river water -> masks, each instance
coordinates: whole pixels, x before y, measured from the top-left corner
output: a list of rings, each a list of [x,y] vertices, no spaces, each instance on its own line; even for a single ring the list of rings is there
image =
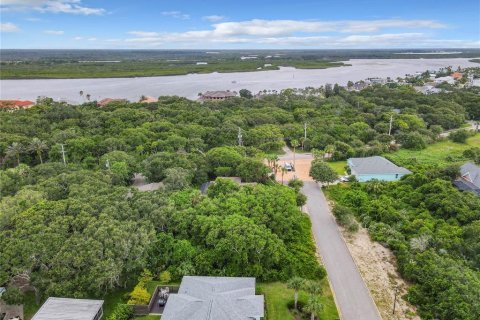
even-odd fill
[[[289,88],[319,87],[328,83],[344,85],[350,80],[357,81],[372,77],[389,77],[394,78],[428,70],[436,70],[443,67],[452,66],[455,70],[458,66],[465,67],[480,66],[478,63],[469,62],[467,58],[453,58],[449,59],[353,59],[345,62],[352,65],[325,69],[298,69],[286,67],[279,70],[251,72],[195,74],[172,76],[125,78],[80,79],[0,80],[0,99],[23,99],[34,100],[39,96],[46,96],[71,103],[80,103],[85,101],[85,95],[90,94],[92,100],[100,100],[104,98],[123,98],[137,102],[142,95],[157,97],[163,95],[176,95],[196,99],[199,92],[210,90],[225,90],[238,91],[244,88],[256,93],[262,90],[279,90]],[[79,91],[84,91],[84,97],[80,96]]]

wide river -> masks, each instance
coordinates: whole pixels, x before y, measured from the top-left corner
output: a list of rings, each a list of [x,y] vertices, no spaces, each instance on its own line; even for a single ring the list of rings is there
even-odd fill
[[[82,103],[86,100],[78,93],[83,90],[84,96],[89,93],[92,100],[100,100],[104,98],[125,98],[132,101],[138,101],[142,95],[157,97],[163,95],[176,95],[196,99],[199,92],[210,90],[225,90],[238,91],[245,88],[255,93],[262,90],[278,90],[289,88],[319,87],[328,83],[344,85],[350,80],[357,81],[372,77],[389,77],[394,78],[428,70],[436,70],[443,67],[452,66],[455,70],[458,66],[465,67],[480,66],[480,64],[469,62],[467,58],[454,58],[450,59],[353,59],[345,62],[352,65],[325,69],[298,69],[286,67],[279,70],[251,72],[195,74],[172,76],[126,78],[75,79],[0,80],[0,99],[23,99],[34,100],[39,96],[47,96],[58,100],[62,100],[72,103]]]

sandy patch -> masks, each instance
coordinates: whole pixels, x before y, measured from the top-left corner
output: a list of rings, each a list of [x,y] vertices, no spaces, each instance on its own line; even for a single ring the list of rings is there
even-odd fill
[[[303,181],[314,181],[309,175],[312,159],[297,159],[295,162],[296,169],[295,172],[286,172],[283,176],[283,182],[287,182],[291,180],[296,176],[298,178]],[[293,164],[293,160],[278,160],[278,164],[283,167],[286,162]],[[278,182],[282,182],[282,172],[278,171],[276,175],[276,179]]]
[[[409,286],[400,276],[396,269],[396,260],[392,252],[378,243],[371,240],[366,229],[361,227],[357,233],[352,234],[340,227],[339,227],[350,251],[371,294],[380,313],[383,320],[401,320],[408,319],[421,320],[416,314],[416,309],[401,297],[407,293]],[[395,290],[395,286],[399,288],[399,294],[397,295],[396,312],[392,315]]]

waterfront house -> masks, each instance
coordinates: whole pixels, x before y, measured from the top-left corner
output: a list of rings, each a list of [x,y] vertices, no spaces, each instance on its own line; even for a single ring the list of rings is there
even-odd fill
[[[470,162],[468,162],[460,167],[460,177],[454,181],[454,185],[461,191],[469,191],[474,193],[480,196],[480,167]]]
[[[235,97],[238,93],[234,91],[230,91],[226,90],[228,91],[208,91],[200,95],[200,98],[197,100],[204,101],[222,101],[228,98]]]
[[[247,320],[261,320],[264,316],[264,295],[256,295],[255,288],[255,278],[251,277],[215,277],[193,276],[184,276],[177,294],[170,294],[161,318],[163,320],[209,320],[224,319]]]
[[[27,109],[34,106],[35,102],[27,100],[0,100],[0,109],[3,109],[11,111],[16,110],[23,109]]]
[[[33,317],[32,320],[100,320],[103,316],[103,300],[76,299],[68,298],[63,298],[49,297],[47,300]]]
[[[347,164],[351,170],[351,174],[354,175],[359,182],[364,182],[376,179],[376,180],[387,181],[394,181],[398,180],[405,175],[410,174],[410,171],[402,167],[396,165],[390,161],[382,157],[378,156],[371,156],[373,157],[357,158],[351,158],[347,160]]]

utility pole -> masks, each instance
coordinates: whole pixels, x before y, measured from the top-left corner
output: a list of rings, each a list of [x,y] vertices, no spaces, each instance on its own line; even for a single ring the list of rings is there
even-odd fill
[[[243,140],[242,131],[240,127],[238,127],[238,136],[237,134],[238,141],[238,145],[241,146],[243,145]]]
[[[66,165],[66,160],[65,155],[64,144],[61,144],[61,150],[63,161],[65,167]]]
[[[307,139],[307,124],[305,121],[304,126],[304,138],[302,144],[302,150],[304,150],[305,142]]]
[[[387,134],[391,135],[392,126],[393,118],[393,113],[390,118],[389,131],[389,133]]]

